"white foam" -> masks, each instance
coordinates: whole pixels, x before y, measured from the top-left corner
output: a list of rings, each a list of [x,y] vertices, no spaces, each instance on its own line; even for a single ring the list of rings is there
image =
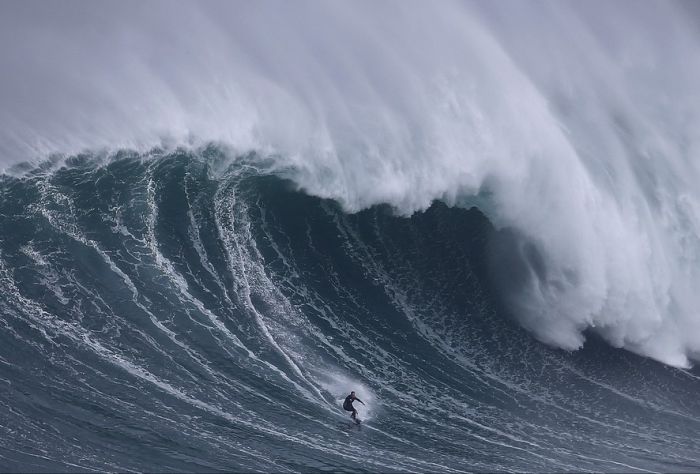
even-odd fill
[[[405,215],[428,206],[435,199],[465,206],[477,201],[497,226],[514,228],[540,253],[544,272],[531,265],[531,279],[514,294],[515,309],[523,324],[542,340],[570,350],[582,346],[584,329],[593,327],[614,344],[678,366],[689,365],[688,356],[700,353],[699,274],[700,244],[700,167],[696,158],[700,149],[700,65],[697,9],[682,3],[562,2],[531,5],[481,3],[361,2],[352,5],[309,2],[270,2],[245,4],[165,2],[134,5],[117,2],[88,6],[4,2],[0,7],[0,57],[8,74],[0,75],[0,153],[4,164],[85,149],[224,142],[239,151],[254,149],[271,156],[302,188],[316,195],[337,199],[350,211],[386,202]]]

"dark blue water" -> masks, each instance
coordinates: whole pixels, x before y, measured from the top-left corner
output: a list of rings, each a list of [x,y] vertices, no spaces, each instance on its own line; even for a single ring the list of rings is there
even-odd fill
[[[478,209],[449,208],[439,203],[411,218],[395,216],[390,208],[376,207],[349,216],[335,203],[298,192],[282,171],[270,173],[254,155],[230,159],[213,146],[201,152],[153,152],[144,157],[127,151],[109,157],[87,155],[22,167],[0,178],[0,471],[9,471],[353,471],[700,471],[700,371],[675,369],[612,347],[591,335],[584,349],[570,354],[538,343],[513,320],[504,301],[520,279],[516,236],[495,229]],[[362,426],[353,424],[340,404],[351,389],[367,404],[359,407]]]

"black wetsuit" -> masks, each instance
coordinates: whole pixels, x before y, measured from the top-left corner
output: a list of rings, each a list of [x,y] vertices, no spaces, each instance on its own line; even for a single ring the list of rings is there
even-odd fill
[[[357,412],[355,408],[353,406],[353,401],[357,400],[361,403],[363,403],[359,398],[355,397],[354,398],[352,394],[347,396],[343,404],[343,406],[344,410],[352,412],[351,418],[355,419]]]
[[[353,395],[348,395],[345,399],[343,406],[343,408],[347,411],[355,411],[355,410],[352,404],[354,400],[352,396]]]

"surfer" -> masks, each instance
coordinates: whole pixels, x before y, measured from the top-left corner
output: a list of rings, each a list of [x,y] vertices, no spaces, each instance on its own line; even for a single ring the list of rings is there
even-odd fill
[[[355,400],[365,405],[360,399],[355,396],[355,392],[351,391],[350,395],[345,398],[343,405],[344,410],[352,412],[351,416],[353,420],[357,420],[356,415],[357,417],[357,410],[353,407],[353,403]]]

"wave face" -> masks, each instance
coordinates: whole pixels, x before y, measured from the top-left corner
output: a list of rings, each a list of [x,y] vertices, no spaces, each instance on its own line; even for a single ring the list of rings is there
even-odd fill
[[[566,352],[541,344],[510,317],[502,289],[525,274],[528,265],[502,267],[502,259],[525,248],[516,233],[497,229],[482,212],[438,204],[406,218],[381,205],[350,215],[336,202],[302,193],[271,160],[252,154],[231,158],[220,148],[211,146],[197,152],[187,151],[82,155],[18,168],[0,178],[0,405],[0,464],[3,470],[286,471],[344,470],[393,471],[636,471],[695,471],[699,470],[700,372],[673,368],[611,347],[595,336],[581,351]],[[364,425],[356,427],[341,409],[342,397],[354,389],[368,406],[359,406]]]

